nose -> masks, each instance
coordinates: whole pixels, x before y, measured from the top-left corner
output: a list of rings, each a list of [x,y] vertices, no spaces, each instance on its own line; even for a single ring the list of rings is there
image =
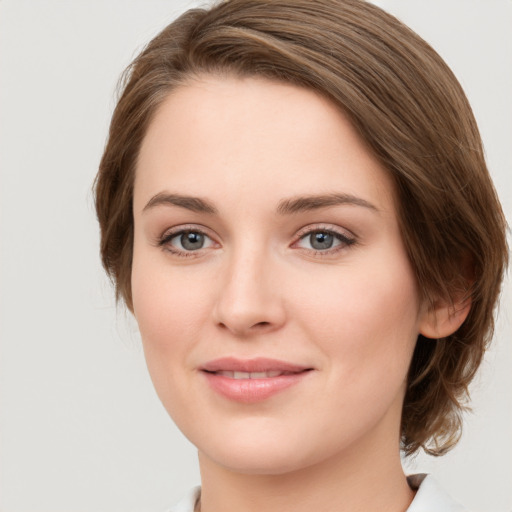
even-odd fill
[[[265,257],[265,251],[258,251],[247,248],[233,253],[227,262],[219,283],[219,291],[214,310],[214,320],[219,327],[227,330],[237,337],[246,338],[258,334],[273,332],[284,325],[286,317],[279,269],[271,257]]]

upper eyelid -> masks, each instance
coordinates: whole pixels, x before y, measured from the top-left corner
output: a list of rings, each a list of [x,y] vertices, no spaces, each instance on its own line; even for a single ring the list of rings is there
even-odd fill
[[[321,232],[323,231],[339,235],[348,238],[353,239],[357,238],[355,234],[351,231],[345,228],[337,227],[330,224],[318,223],[320,224],[309,225],[302,228],[297,232],[297,239],[300,239],[309,234],[315,232]]]
[[[304,226],[296,231],[296,236],[302,236],[310,232],[319,231],[331,231],[335,233],[343,234],[347,233],[351,236],[355,236],[351,231],[345,228],[338,227],[328,223],[317,223]],[[197,231],[208,235],[212,231],[205,226],[198,224],[184,224],[165,229],[161,236],[163,237],[169,234],[175,233],[177,234],[184,231]]]
[[[205,235],[211,237],[211,230],[204,226],[196,224],[183,224],[185,225],[180,225],[173,227],[165,229],[160,237],[161,239],[166,238],[169,236],[174,236],[187,231],[194,232],[198,232]]]

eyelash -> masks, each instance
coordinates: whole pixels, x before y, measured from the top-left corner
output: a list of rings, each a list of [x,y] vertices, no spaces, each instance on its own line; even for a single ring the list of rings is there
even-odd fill
[[[302,250],[315,256],[324,257],[332,256],[345,249],[357,243],[357,238],[353,235],[349,235],[336,230],[330,227],[319,225],[309,226],[303,230],[299,231],[297,240],[294,245],[299,242],[316,233],[331,235],[340,242],[340,244],[332,248],[325,250],[306,249],[302,248]]]
[[[298,232],[297,239],[293,244],[294,245],[312,235],[316,233],[331,235],[341,243],[333,248],[324,250],[299,248],[301,250],[315,256],[324,257],[332,256],[342,250],[357,243],[356,237],[345,234],[331,228],[325,227],[321,225],[306,228]],[[175,248],[169,243],[176,237],[189,233],[196,233],[213,240],[204,230],[196,226],[185,226],[172,231],[164,233],[160,239],[156,242],[158,246],[176,256],[186,258],[201,256],[201,249],[196,250],[184,251]]]
[[[196,257],[200,256],[201,249],[194,251],[182,251],[175,248],[169,243],[175,238],[184,234],[191,233],[196,233],[204,236],[211,239],[211,238],[206,232],[206,231],[196,226],[185,226],[172,231],[164,233],[162,237],[158,241],[158,246],[176,256],[185,258]]]

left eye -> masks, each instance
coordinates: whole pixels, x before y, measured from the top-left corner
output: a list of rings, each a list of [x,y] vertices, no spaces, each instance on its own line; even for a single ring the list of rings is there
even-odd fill
[[[316,250],[319,251],[325,251],[341,245],[349,245],[354,241],[336,232],[322,230],[318,230],[309,233],[300,238],[298,245],[303,248]]]

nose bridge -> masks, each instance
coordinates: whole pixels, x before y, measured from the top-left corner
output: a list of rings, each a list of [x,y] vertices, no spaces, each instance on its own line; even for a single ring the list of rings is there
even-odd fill
[[[252,237],[248,237],[232,247],[226,260],[226,264],[222,276],[216,309],[216,322],[238,335],[246,335],[256,331],[276,329],[285,320],[279,290],[273,285],[276,279],[276,263],[267,244],[260,243]]]

